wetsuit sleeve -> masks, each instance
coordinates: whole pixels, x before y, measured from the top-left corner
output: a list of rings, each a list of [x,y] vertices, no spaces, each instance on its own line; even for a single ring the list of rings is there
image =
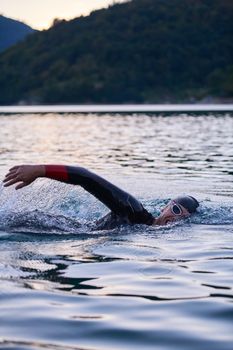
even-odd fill
[[[53,165],[45,165],[45,176],[49,178],[75,185],[79,185],[98,199],[108,207],[115,214],[128,219],[132,223],[141,223],[151,225],[153,221],[153,217],[143,206],[140,202],[131,195],[94,173],[84,168],[80,167]]]

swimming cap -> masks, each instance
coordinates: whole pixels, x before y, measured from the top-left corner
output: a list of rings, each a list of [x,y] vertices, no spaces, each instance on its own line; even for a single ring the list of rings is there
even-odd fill
[[[186,210],[187,209],[190,214],[195,212],[197,208],[199,205],[199,203],[194,197],[190,196],[180,196],[176,198],[175,197],[174,201],[179,204],[183,206]]]

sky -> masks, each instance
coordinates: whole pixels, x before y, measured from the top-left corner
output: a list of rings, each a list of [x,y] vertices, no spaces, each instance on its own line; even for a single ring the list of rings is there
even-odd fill
[[[35,29],[46,29],[50,27],[52,23],[55,18],[69,19],[77,17],[81,15],[88,15],[92,11],[96,9],[106,7],[116,2],[123,2],[126,0],[116,0],[118,1],[110,0],[0,0],[0,14],[4,15],[4,16],[19,20],[29,25]]]

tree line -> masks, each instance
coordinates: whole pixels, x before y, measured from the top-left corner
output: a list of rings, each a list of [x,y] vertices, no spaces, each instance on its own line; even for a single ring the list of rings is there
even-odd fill
[[[48,30],[29,35],[24,41],[0,54],[0,104],[31,103],[57,104],[64,103],[141,103],[186,102],[199,100],[209,96],[221,98],[233,98],[233,37],[233,2],[229,0],[135,0],[121,4],[116,4],[106,9],[95,11],[86,17],[80,17],[70,21],[56,21],[53,27]]]

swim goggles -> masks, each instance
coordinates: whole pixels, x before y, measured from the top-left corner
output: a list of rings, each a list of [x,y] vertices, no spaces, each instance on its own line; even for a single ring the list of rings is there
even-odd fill
[[[179,204],[178,204],[174,202],[172,202],[170,207],[173,214],[177,216],[180,215],[184,214],[183,213],[183,211]]]

